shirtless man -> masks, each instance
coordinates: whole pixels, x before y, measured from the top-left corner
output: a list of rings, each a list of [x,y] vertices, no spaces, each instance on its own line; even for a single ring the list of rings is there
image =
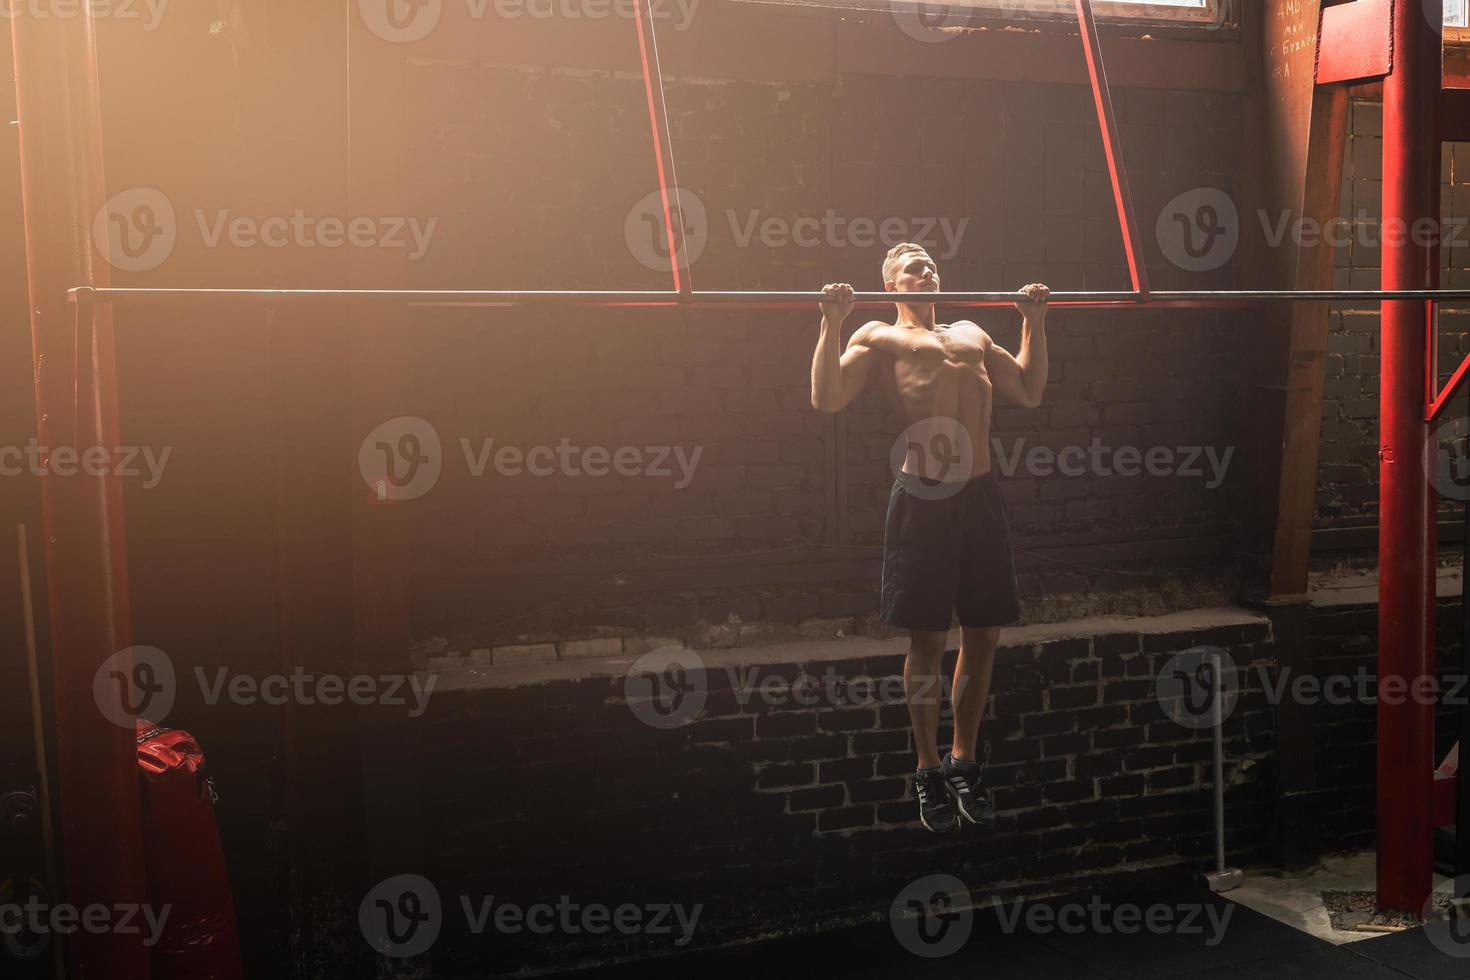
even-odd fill
[[[971,320],[936,325],[934,304],[917,298],[897,301],[897,323],[869,322],[857,330],[840,353],[840,328],[853,309],[851,285],[825,286],[820,333],[812,367],[812,405],[833,414],[853,401],[871,376],[895,402],[907,429],[894,457],[896,474],[886,518],[880,611],[883,623],[910,630],[910,648],[904,668],[905,690],[919,763],[913,780],[923,826],[934,832],[952,832],[961,819],[986,826],[994,822],[993,804],[982,782],[982,762],[976,756],[978,732],[989,690],[999,628],[1019,618],[1019,603],[1005,505],[991,463],[990,436],[993,400],[1034,408],[1040,404],[1048,373],[1045,319],[1049,289],[1042,284],[1027,285],[1016,305],[1023,318],[1020,352],[1014,357]],[[937,266],[921,246],[903,243],[890,250],[883,265],[885,291],[906,295],[940,291]],[[952,617],[957,611],[963,639],[953,679],[953,746],[942,761],[938,754],[939,674]]]

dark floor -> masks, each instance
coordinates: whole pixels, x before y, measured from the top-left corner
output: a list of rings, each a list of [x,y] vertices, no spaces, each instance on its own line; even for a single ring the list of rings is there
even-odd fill
[[[1259,978],[1313,980],[1470,979],[1470,933],[1454,935],[1441,923],[1433,937],[1423,928],[1336,947],[1209,893],[1201,885],[1183,884],[1168,889],[1078,896],[1033,903],[1074,917],[1086,912],[1086,925],[1065,930],[1029,916],[1043,914],[1010,906],[973,912],[969,940],[949,956],[920,956],[904,946],[893,925],[882,923],[722,952],[669,959],[578,974],[595,980],[649,980],[697,975],[703,978],[773,978],[835,976],[845,978],[923,977],[992,980],[1151,980]],[[1121,934],[1112,928],[1115,914],[1128,909],[1168,917],[1176,926]],[[915,929],[905,928],[909,943],[932,953],[963,928],[963,917],[951,916],[947,929],[932,921],[929,934],[936,944],[925,948]],[[1104,922],[1104,930],[1092,929],[1094,919]]]

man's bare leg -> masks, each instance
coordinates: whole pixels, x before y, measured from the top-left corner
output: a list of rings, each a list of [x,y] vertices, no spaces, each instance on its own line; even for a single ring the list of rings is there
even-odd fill
[[[953,678],[952,696],[954,715],[954,725],[952,753],[957,761],[966,762],[977,761],[977,740],[984,709],[990,691],[994,659],[1000,632],[999,628],[962,628],[962,643]]]
[[[904,681],[906,697],[920,769],[933,769],[941,766],[937,746],[937,734],[943,691],[940,675],[940,668],[947,641],[948,633],[912,630],[910,650],[904,665]]]

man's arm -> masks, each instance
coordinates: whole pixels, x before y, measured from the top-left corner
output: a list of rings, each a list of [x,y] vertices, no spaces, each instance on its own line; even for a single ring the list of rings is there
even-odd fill
[[[842,325],[852,309],[852,287],[844,284],[826,286],[824,292],[830,299],[821,303],[822,317],[819,337],[812,365],[812,391],[811,402],[814,408],[825,413],[835,413],[851,403],[861,391],[872,369],[876,353],[866,342],[873,323],[867,324],[853,334],[845,353],[840,353],[840,337]]]
[[[1020,352],[1014,356],[993,342],[987,350],[986,364],[995,392],[1008,402],[1030,408],[1039,407],[1048,378],[1049,367],[1045,326],[1049,290],[1045,285],[1033,284],[1020,290],[1028,298],[1016,304],[1023,318]]]

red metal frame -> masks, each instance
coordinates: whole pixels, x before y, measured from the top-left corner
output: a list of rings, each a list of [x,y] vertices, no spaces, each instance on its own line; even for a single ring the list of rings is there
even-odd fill
[[[1379,611],[1378,652],[1380,679],[1434,676],[1435,516],[1432,493],[1422,462],[1428,434],[1425,407],[1428,358],[1432,351],[1423,303],[1392,299],[1381,304],[1382,379],[1380,421]],[[1421,912],[1432,888],[1432,814],[1435,799],[1434,706],[1413,698],[1383,699],[1378,703],[1377,786],[1377,899],[1379,908]],[[1401,1],[1392,6],[1392,69],[1383,82],[1383,223],[1409,229],[1420,219],[1440,217],[1439,193],[1442,32],[1424,16],[1422,3]],[[1434,288],[1438,272],[1438,244],[1416,244],[1409,235],[1385,236],[1382,248],[1382,285],[1388,289]],[[1382,0],[1357,1],[1339,6],[1373,10]]]
[[[684,293],[692,290],[692,278],[687,270],[680,270],[678,242],[682,232],[674,223],[675,212],[683,221],[683,212],[678,200],[679,189],[668,128],[666,103],[652,10],[652,0],[636,0],[634,7],[640,55],[651,128],[651,134],[669,253],[674,291]],[[673,208],[670,201],[671,193],[674,198]]]
[[[1133,289],[1145,297],[1149,290],[1146,264],[1140,250],[1134,209],[1126,171],[1123,165],[1120,140],[1096,23],[1090,0],[1076,0],[1081,37],[1111,181],[1118,218]]]
[[[111,310],[79,302],[67,292],[79,281],[106,287],[107,265],[92,256],[90,218],[105,200],[94,13],[86,6],[74,17],[11,17],[14,62],[38,442],[43,448],[119,446]],[[122,490],[118,476],[82,473],[41,477],[50,636],[63,900],[75,907],[141,905],[146,899],[141,803],[135,759],[135,732],[108,719],[93,695],[93,679],[105,662],[131,645]],[[81,928],[66,939],[72,976],[147,980],[150,954],[138,934]]]
[[[1393,68],[1394,41],[1392,29],[1393,0],[1353,0],[1332,6],[1323,6],[1320,19],[1316,63],[1316,83],[1320,85],[1380,78],[1386,76]],[[1404,0],[1416,4],[1424,0]]]

